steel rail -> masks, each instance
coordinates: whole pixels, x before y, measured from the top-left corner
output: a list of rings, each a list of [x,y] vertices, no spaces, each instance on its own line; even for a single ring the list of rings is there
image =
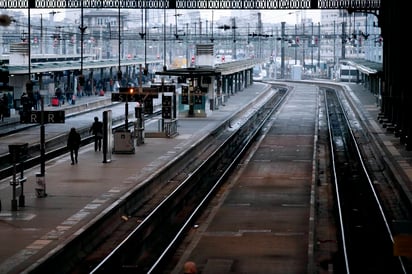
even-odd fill
[[[183,181],[179,183],[175,190],[162,200],[160,204],[153,209],[138,226],[89,273],[109,273],[114,269],[123,267],[117,263],[127,261],[126,259],[121,259],[123,255],[128,249],[127,245],[140,246],[145,246],[143,240],[137,235],[147,235],[145,226],[149,226],[163,217],[171,215],[175,212],[169,209],[173,205],[179,209],[181,201],[195,200],[190,211],[176,229],[176,231],[163,246],[162,250],[156,251],[159,255],[154,258],[154,262],[150,263],[148,271],[150,273],[160,268],[179,242],[192,221],[196,218],[221,183],[250,144],[270,115],[267,113],[272,113],[276,107],[272,106],[268,109],[267,105],[255,111],[254,118],[246,120],[244,125],[231,132],[224,139],[222,144],[217,146],[212,153],[204,158],[202,163],[194,170]],[[207,185],[204,190],[199,189],[198,185]],[[221,162],[224,162],[224,166],[220,166]],[[239,144],[234,147],[233,143]],[[199,197],[193,198],[201,193]],[[154,228],[149,228],[149,230],[154,230]],[[130,264],[125,264],[131,267]]]
[[[153,264],[150,268],[147,273],[156,273],[161,266],[168,258],[178,244],[184,236],[184,233],[188,230],[189,226],[207,205],[220,186],[221,186],[234,169],[241,158],[253,143],[253,141],[256,137],[259,132],[264,126],[273,113],[278,110],[280,106],[284,101],[287,96],[287,93],[282,99],[275,104],[272,109],[267,114],[264,119],[262,119],[257,127],[250,135],[245,142],[243,147],[234,158],[230,162],[227,167],[217,179],[215,183],[210,190],[199,203],[187,219],[182,225],[178,232],[175,236],[166,247],[163,251],[159,257]]]
[[[341,243],[343,251],[343,256],[346,273],[349,274],[349,265],[347,252],[345,234],[346,236],[345,230],[343,224],[343,217],[342,208],[339,191],[340,192],[338,181],[338,177],[336,171],[337,170],[335,158],[334,145],[330,117],[329,109],[327,106],[327,97],[325,92],[324,97],[326,107],[325,110],[326,114],[327,124],[329,139],[329,145],[332,149],[330,151],[331,156],[330,159],[332,167],[333,181],[335,192],[336,201],[337,205],[338,217],[340,225],[339,226],[341,239],[342,237]]]
[[[327,90],[325,93],[325,101],[330,141],[330,146],[334,148],[335,146],[333,131],[331,124],[331,114],[329,110],[329,105],[326,93],[328,92],[333,93],[338,103],[335,107],[340,109],[339,113],[343,119],[345,125],[341,125],[349,134],[348,138],[349,138],[348,142],[353,146],[356,154],[355,156],[361,167],[362,176],[366,179],[369,187],[368,189],[372,194],[374,201],[384,225],[385,226],[386,234],[392,243],[394,243],[392,232],[383,207],[374,187],[373,184],[370,173],[365,162],[364,157],[354,133],[350,125],[350,120],[346,111],[343,105],[342,100],[337,94],[337,90]],[[340,192],[340,184],[342,184],[341,179],[336,172],[337,168],[334,149],[331,148],[331,158],[333,170],[332,170],[334,177],[334,182],[336,194],[335,196],[338,204],[338,211],[342,241],[343,255],[345,263],[346,273],[350,273],[350,268],[351,262],[349,261],[349,257],[346,238],[347,232],[344,227],[345,221],[342,212],[342,204]],[[407,273],[407,271],[401,257],[397,257],[402,273]]]

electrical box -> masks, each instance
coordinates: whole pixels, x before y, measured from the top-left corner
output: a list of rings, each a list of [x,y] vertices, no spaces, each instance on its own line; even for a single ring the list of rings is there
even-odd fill
[[[133,140],[133,136],[131,131],[119,131],[114,133],[114,142],[113,153],[126,153],[131,154],[135,153],[135,149]]]

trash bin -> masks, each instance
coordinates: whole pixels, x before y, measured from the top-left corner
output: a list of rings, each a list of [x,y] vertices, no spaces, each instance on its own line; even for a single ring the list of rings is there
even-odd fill
[[[135,153],[135,148],[134,146],[132,133],[129,131],[118,131],[114,133],[114,144],[113,153]]]

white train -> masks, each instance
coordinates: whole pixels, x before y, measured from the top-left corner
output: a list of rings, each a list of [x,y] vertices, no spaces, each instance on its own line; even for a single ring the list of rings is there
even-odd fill
[[[339,70],[337,72],[337,79],[343,82],[358,82],[359,78],[359,72],[357,68],[349,65],[340,64],[339,66]]]

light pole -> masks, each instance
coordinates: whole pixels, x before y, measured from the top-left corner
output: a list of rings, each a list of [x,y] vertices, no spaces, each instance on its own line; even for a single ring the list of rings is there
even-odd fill
[[[313,48],[315,45],[315,44],[314,40],[311,40],[311,70],[313,70]],[[311,38],[314,39],[315,39],[313,35],[314,35],[313,32],[313,30],[314,26],[312,21],[311,23]]]
[[[145,62],[144,69],[145,75],[147,75],[148,74],[149,66],[147,62],[147,31],[148,33],[147,25],[148,11],[149,10],[145,9],[145,13],[144,15],[145,19],[144,26],[144,43],[145,47],[144,64]],[[141,72],[140,70],[140,78],[141,76],[142,70]],[[142,89],[139,90],[142,92]]]
[[[341,58],[344,59],[346,58],[346,41],[347,37],[346,30],[346,23],[344,20],[342,23],[342,33],[341,37],[342,35],[341,44]]]
[[[80,92],[82,92],[83,86],[85,82],[85,78],[83,74],[83,64],[84,46],[84,34],[87,28],[87,27],[84,26],[83,11],[83,1],[81,1],[81,25],[79,26],[80,34],[80,55],[81,53],[80,62],[80,74],[78,78],[78,84],[80,88]]]
[[[297,24],[295,24],[295,43],[294,47],[295,45],[295,51],[294,49],[295,53],[295,65],[297,65],[297,49],[299,45],[298,46],[297,31]]]
[[[318,22],[318,44],[317,42],[318,50],[318,55],[317,59],[318,59],[317,65],[319,69],[320,72],[321,67],[320,62],[321,58],[320,54],[321,38],[321,29],[320,22]]]
[[[120,88],[121,86],[122,77],[121,64],[121,14],[120,3],[119,1],[118,14],[118,69],[117,76],[119,84]],[[127,116],[126,118],[126,127],[127,125]]]
[[[44,110],[43,95],[40,98],[41,103],[40,126],[40,173],[36,175],[38,182],[41,182],[42,188],[42,192],[38,193],[38,197],[46,197],[47,195],[46,191],[45,178],[44,180],[45,174],[45,137],[44,114]],[[31,18],[30,7],[28,9],[28,35],[27,39],[28,49],[28,80],[26,84],[26,91],[29,98],[33,98],[33,83],[31,80],[31,25],[30,16]]]
[[[305,70],[305,57],[306,59],[305,54],[305,41],[303,41],[302,44],[302,68],[304,72]],[[306,37],[305,30],[305,24],[303,21],[302,26],[302,36],[305,37]]]
[[[40,54],[43,54],[44,52],[45,47],[43,31],[43,14],[40,14],[40,36],[39,40],[40,48]]]
[[[211,32],[211,37],[210,39],[211,43],[214,43],[214,27],[213,29],[214,21],[214,10],[212,10],[212,15],[211,28],[210,26]]]
[[[27,39],[28,53],[28,70],[29,82],[31,79],[31,40],[30,42],[31,36],[31,31],[30,10],[30,6],[28,9],[28,35]]]
[[[118,14],[118,70],[117,75],[119,86],[119,91],[120,91],[122,80],[121,61],[121,52],[122,54],[121,47],[121,14],[120,3],[119,1]],[[126,95],[125,106],[125,127],[124,131],[127,132],[128,130],[128,98]]]
[[[284,39],[285,35],[285,22],[281,22],[281,38],[282,36],[281,43],[281,79],[284,79],[285,73],[285,43]]]
[[[164,8],[163,28],[163,38],[164,42],[163,53],[163,71],[165,71],[167,70],[166,59],[166,27],[166,8]]]
[[[65,52],[63,52],[64,44],[64,39],[62,33],[63,26],[56,26],[55,28],[57,29],[57,33],[56,38],[58,42],[58,44],[57,44],[59,48],[58,50],[59,54],[65,54]]]

